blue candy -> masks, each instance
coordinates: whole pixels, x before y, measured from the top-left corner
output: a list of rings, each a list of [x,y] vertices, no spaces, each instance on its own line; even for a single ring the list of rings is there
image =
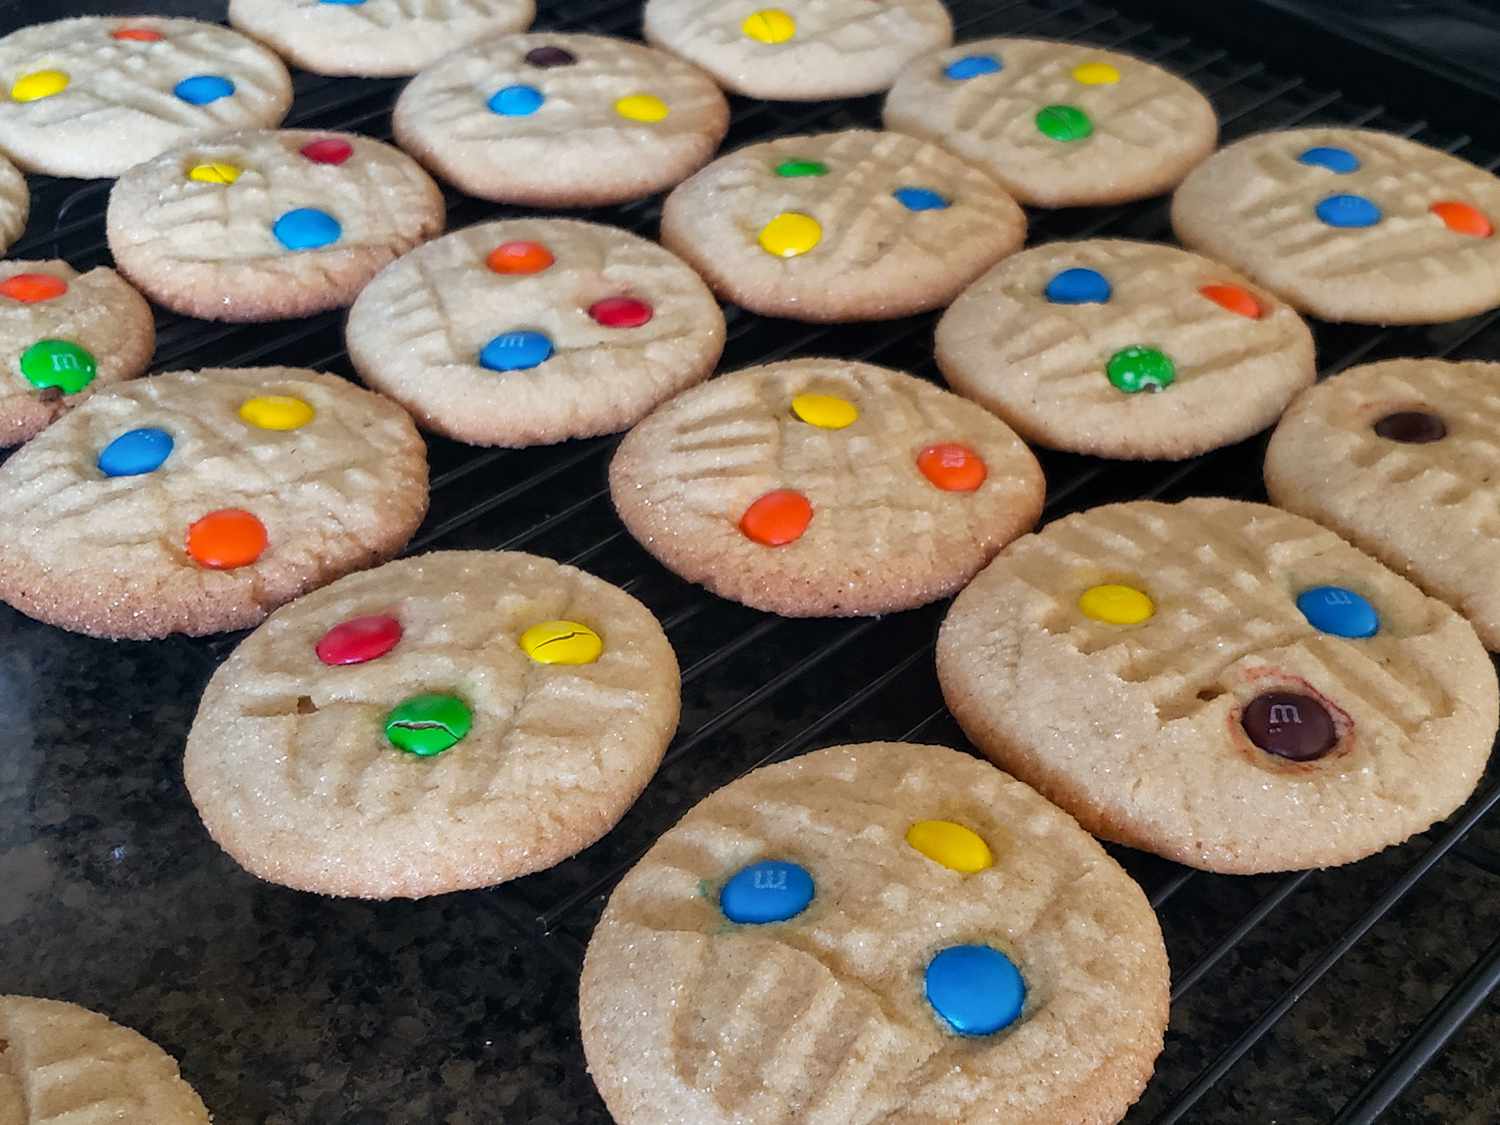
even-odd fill
[[[745,924],[763,924],[784,921],[802,913],[813,899],[815,891],[812,876],[800,865],[786,861],[768,860],[758,862],[741,869],[725,885],[720,895],[720,908],[730,921]]]
[[[1380,625],[1379,615],[1373,605],[1360,594],[1339,586],[1318,586],[1306,590],[1297,596],[1296,605],[1310,624],[1322,632],[1346,638],[1359,638],[1372,636],[1378,632]]]
[[[217,75],[197,75],[182,80],[174,88],[174,94],[182,100],[194,105],[204,105],[235,94],[236,87],[233,81],[225,77]]]
[[[956,60],[948,64],[944,69],[945,77],[956,80],[963,80],[998,72],[1002,69],[1003,65],[999,58],[993,55],[970,55]]]
[[[1096,270],[1085,268],[1069,268],[1058,273],[1049,281],[1045,289],[1045,296],[1049,302],[1061,304],[1107,303],[1112,295],[1112,288],[1108,280]]]
[[[536,112],[541,106],[545,99],[543,94],[535,88],[527,85],[513,85],[498,90],[487,102],[489,109],[497,114],[508,116],[527,116]]]
[[[296,251],[321,248],[337,241],[341,236],[341,226],[337,220],[322,210],[311,208],[300,208],[285,213],[273,224],[273,234],[287,249]]]
[[[544,362],[551,356],[553,349],[550,339],[540,332],[525,330],[504,333],[491,339],[481,351],[479,359],[482,366],[493,371],[510,371],[530,369]]]
[[[149,427],[127,431],[110,442],[99,455],[96,466],[108,477],[134,476],[152,472],[164,462],[173,450],[174,441],[170,434],[159,428]]]
[[[342,5],[359,5],[365,3],[367,0],[320,0],[320,3]]]
[[[917,187],[901,187],[893,191],[894,197],[909,210],[915,212],[945,209],[951,205],[946,198],[934,190]]]
[[[987,945],[958,945],[943,949],[929,963],[925,976],[925,996],[939,1016],[957,1033],[967,1036],[989,1035],[1008,1026],[1018,1018],[1024,1006],[1026,987],[1020,972],[1005,954]]]
[[[1378,206],[1366,197],[1350,194],[1328,196],[1317,204],[1315,210],[1318,218],[1330,226],[1342,228],[1362,228],[1371,226],[1380,221],[1382,215]]]
[[[1318,146],[1307,149],[1296,158],[1305,165],[1321,167],[1339,174],[1347,174],[1356,171],[1360,166],[1360,161],[1354,154],[1343,148]]]

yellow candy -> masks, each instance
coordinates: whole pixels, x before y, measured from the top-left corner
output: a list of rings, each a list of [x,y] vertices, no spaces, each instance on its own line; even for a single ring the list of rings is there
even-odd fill
[[[791,404],[793,412],[803,422],[822,428],[834,430],[845,428],[857,420],[859,412],[854,404],[840,397],[805,392],[794,397]]]
[[[1112,85],[1119,81],[1120,75],[1117,69],[1111,64],[1100,62],[1092,62],[1078,65],[1072,72],[1072,77],[1078,82],[1085,85]]]
[[[745,18],[741,26],[743,34],[761,43],[770,44],[782,43],[794,37],[796,30],[796,23],[792,16],[782,9],[769,8],[757,10]]]
[[[212,162],[195,165],[188,173],[188,178],[193,181],[227,185],[235,183],[241,174],[241,169],[235,165],[222,162]]]
[[[821,228],[817,221],[810,216],[796,212],[782,212],[773,218],[760,232],[759,241],[763,249],[777,257],[790,258],[806,253],[814,248],[821,239]]]
[[[583,624],[567,620],[551,620],[532,626],[523,633],[519,641],[520,646],[536,663],[578,665],[592,663],[598,659],[604,649],[599,635]]]
[[[239,409],[241,419],[251,425],[267,430],[286,431],[297,429],[311,422],[315,415],[314,407],[297,397],[274,395],[256,397],[246,400]]]
[[[906,835],[906,842],[933,861],[952,870],[967,874],[976,873],[993,865],[993,856],[990,849],[980,836],[968,828],[953,822],[940,820],[926,820],[913,823]]]
[[[650,94],[632,94],[616,100],[614,108],[619,115],[629,120],[647,123],[656,123],[666,118],[670,111],[666,103],[660,98]]]
[[[1095,620],[1118,625],[1131,625],[1141,623],[1154,615],[1155,607],[1149,596],[1135,588],[1117,584],[1105,584],[1089,588],[1079,598],[1078,607],[1087,616]]]
[[[15,82],[11,90],[12,99],[19,102],[29,102],[53,96],[65,90],[71,81],[65,72],[54,70],[44,70],[25,75]]]

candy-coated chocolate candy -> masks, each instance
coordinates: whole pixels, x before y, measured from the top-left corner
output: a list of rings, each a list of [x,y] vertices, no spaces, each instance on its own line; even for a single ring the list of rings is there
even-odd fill
[[[348,619],[329,629],[315,645],[315,652],[319,660],[326,665],[335,666],[360,664],[374,660],[391,651],[401,639],[403,631],[400,621],[389,615],[370,615]]]
[[[1090,268],[1075,267],[1060,271],[1048,282],[1044,292],[1047,300],[1052,303],[1066,304],[1107,303],[1112,295],[1112,285],[1102,274]]]
[[[1083,85],[1112,85],[1119,82],[1120,76],[1118,69],[1109,63],[1099,62],[1091,62],[1077,65],[1072,72],[1073,79]]]
[[[730,921],[741,924],[765,924],[785,921],[802,913],[811,902],[815,894],[814,882],[809,872],[799,864],[777,860],[765,860],[744,867],[725,884],[720,895],[720,909]]]
[[[946,198],[934,190],[920,187],[901,187],[893,191],[893,195],[906,209],[915,212],[946,209],[951,205]]]
[[[67,72],[56,70],[43,70],[24,75],[13,84],[10,94],[11,98],[18,102],[31,102],[53,96],[65,90],[71,81]]]
[[[65,394],[73,394],[87,386],[97,374],[97,365],[94,355],[70,340],[44,339],[30,346],[20,357],[21,374],[33,385],[39,388],[57,387]]]
[[[201,566],[211,569],[233,569],[254,563],[264,552],[268,544],[267,532],[261,521],[250,512],[240,509],[220,509],[205,515],[189,527],[186,539],[186,552]]]
[[[1447,427],[1440,416],[1424,411],[1402,411],[1388,414],[1377,421],[1373,427],[1378,436],[1386,439],[1405,443],[1422,444],[1440,440],[1447,436]]]
[[[773,8],[756,10],[744,19],[741,25],[741,29],[744,35],[761,43],[774,44],[785,42],[793,38],[796,32],[796,24],[794,18],[784,10]]]
[[[626,96],[617,100],[614,107],[617,113],[625,119],[644,123],[655,123],[665,119],[670,111],[666,103],[655,95],[638,93]]]
[[[519,645],[533,661],[543,664],[579,665],[590,664],[598,660],[603,650],[603,643],[598,634],[586,625],[570,620],[549,620],[530,627],[519,637]]]
[[[976,873],[993,865],[993,854],[982,837],[965,826],[947,820],[924,820],[912,823],[905,837],[908,844],[928,858],[945,867],[966,874]]]
[[[591,318],[605,327],[618,328],[633,328],[641,326],[650,321],[654,313],[651,305],[638,299],[626,297],[613,297],[603,299],[591,305],[588,311]]]
[[[472,715],[468,706],[455,696],[439,693],[424,693],[409,697],[387,714],[385,722],[385,733],[390,743],[397,748],[424,757],[439,755],[459,742],[471,731]]]
[[[800,159],[789,159],[777,165],[774,173],[779,176],[787,178],[816,177],[826,175],[828,171],[827,165],[821,161]]]
[[[490,110],[497,114],[507,116],[528,116],[536,112],[545,101],[544,94],[534,87],[526,85],[512,85],[499,90],[491,96],[487,103]]]
[[[9,299],[25,303],[34,303],[54,299],[65,294],[69,289],[65,280],[49,274],[24,273],[11,276],[0,283],[0,294]]]
[[[146,42],[155,42],[163,39],[163,35],[159,32],[148,28],[127,27],[117,29],[111,33],[113,39],[123,41]]]
[[[1493,227],[1483,212],[1466,203],[1455,201],[1440,201],[1431,205],[1430,211],[1439,217],[1448,228],[1456,233],[1477,237],[1489,237],[1493,232]]]
[[[315,163],[334,165],[340,165],[347,161],[353,153],[353,145],[343,138],[329,137],[311,141],[298,150],[303,157]]]
[[[1263,312],[1259,302],[1251,293],[1238,286],[1226,284],[1210,284],[1200,288],[1200,294],[1226,310],[1249,319],[1259,319]]]
[[[241,419],[248,424],[263,429],[275,431],[288,431],[300,428],[311,422],[316,414],[314,408],[304,400],[293,396],[277,395],[254,396],[242,403],[238,412]]]
[[[1316,204],[1315,211],[1318,218],[1326,224],[1338,228],[1366,228],[1379,222],[1382,217],[1379,207],[1372,201],[1362,196],[1350,194],[1339,194],[1327,197]]]
[[[1326,755],[1337,742],[1337,730],[1328,710],[1316,698],[1300,693],[1278,691],[1259,694],[1244,708],[1241,718],[1242,725],[1251,742],[1262,750],[1293,761],[1310,761]]]
[[[544,45],[532,49],[525,55],[525,62],[533,66],[544,68],[572,65],[577,61],[576,56],[564,48],[553,45]]]
[[[853,403],[841,397],[814,393],[802,393],[793,397],[791,404],[792,413],[802,421],[816,427],[833,430],[842,429],[854,423],[859,418],[859,411]]]
[[[785,258],[796,257],[813,249],[821,241],[821,226],[813,217],[797,212],[781,212],[765,225],[759,235],[759,242],[763,249],[775,256]]]
[[[487,257],[486,262],[489,269],[499,274],[534,274],[546,269],[554,263],[554,256],[546,247],[539,243],[528,241],[513,241],[498,245]]]
[[[159,428],[145,427],[131,430],[117,436],[101,452],[97,460],[97,468],[108,477],[136,476],[152,472],[161,466],[172,452],[174,441],[170,434]]]
[[[987,468],[982,458],[972,449],[959,443],[946,442],[932,445],[922,450],[917,457],[918,470],[936,487],[945,491],[970,492],[979,488],[986,478]]]
[[[988,945],[966,944],[945,948],[932,959],[925,972],[925,995],[936,1013],[954,1031],[963,1036],[982,1036],[992,1034],[1015,1022],[1024,1007],[1026,988],[1020,972],[1006,955]]]
[[[1102,584],[1087,588],[1079,598],[1078,603],[1079,610],[1086,616],[1094,620],[1117,625],[1135,625],[1147,620],[1154,615],[1154,604],[1149,596],[1141,590],[1121,584]]]
[[[800,492],[782,489],[766,493],[753,502],[742,515],[739,526],[747,538],[763,545],[777,547],[794,542],[804,534],[811,521],[813,513],[810,501]]]
[[[970,55],[950,62],[944,69],[944,75],[951,80],[965,80],[980,76],[998,72],[1004,67],[998,56],[987,55]]]
[[[1338,174],[1347,174],[1356,171],[1360,166],[1360,161],[1352,152],[1338,147],[1316,146],[1306,150],[1297,157],[1298,161],[1306,165],[1320,167]]]
[[[174,88],[174,93],[179,99],[194,105],[205,105],[232,95],[236,92],[235,83],[227,77],[216,75],[196,75],[180,81]]]
[[[191,181],[225,185],[235,184],[242,171],[237,165],[225,162],[208,162],[195,165],[188,171],[188,177]]]
[[[1087,114],[1079,108],[1068,105],[1050,105],[1039,110],[1035,117],[1035,124],[1038,130],[1049,138],[1061,142],[1072,142],[1088,138],[1093,133],[1093,126]]]
[[[341,225],[333,216],[324,211],[314,208],[300,208],[284,213],[273,225],[273,233],[286,249],[296,251],[318,249],[338,241],[342,232]]]
[[[1144,390],[1155,391],[1165,390],[1175,381],[1175,367],[1170,358],[1158,349],[1140,346],[1131,346],[1116,352],[1108,361],[1106,371],[1109,381],[1118,389],[1127,393],[1136,393]]]
[[[367,0],[319,0],[319,2],[326,4],[331,4],[349,6],[353,6],[362,5]]]
[[[1312,626],[1320,631],[1345,638],[1362,638],[1376,635],[1380,625],[1379,616],[1373,605],[1359,593],[1342,587],[1326,585],[1306,589],[1296,597],[1297,607]]]
[[[540,332],[528,330],[518,330],[499,335],[490,340],[481,351],[479,359],[482,366],[490,370],[506,372],[534,368],[551,357],[553,347],[549,338]]]

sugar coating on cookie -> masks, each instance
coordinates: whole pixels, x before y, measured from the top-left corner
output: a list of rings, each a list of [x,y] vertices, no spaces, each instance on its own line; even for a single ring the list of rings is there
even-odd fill
[[[29,190],[24,175],[8,160],[0,155],[0,254],[9,248],[24,231],[29,216],[30,202]]]
[[[354,134],[300,130],[251,130],[189,142],[127,172],[111,191],[107,215],[108,240],[118,268],[156,302],[186,315],[215,320],[254,321],[304,316],[349,304],[368,280],[395,257],[442,231],[446,207],[438,186],[410,157],[389,145]]]
[[[1143,198],[1168,190],[1215,148],[1218,121],[1212,105],[1193,85],[1156,65],[1127,54],[1082,45],[1043,40],[996,38],[964,43],[917,59],[901,73],[887,98],[883,113],[885,127],[933,141],[989,172],[1021,202],[1046,207],[1105,204]]]
[[[753,311],[811,321],[844,321],[905,316],[945,304],[982,271],[1023,244],[1027,222],[1021,209],[992,178],[931,144],[894,133],[851,131],[780,138],[742,148],[718,159],[673,191],[663,207],[662,242],[698,269],[720,295]]]
[[[1288,305],[1216,262],[1166,245],[1106,239],[1047,243],[1008,257],[962,293],[941,318],[934,338],[939,366],[952,388],[996,412],[1029,441],[1054,448],[1125,459],[1186,458],[1245,438],[1272,424],[1295,394],[1315,381],[1314,343],[1308,327]]]
[[[700,802],[643,857],[615,889],[588,946],[580,988],[581,1027],[589,1070],[614,1119],[622,1125],[657,1123],[944,1121],[1117,1121],[1141,1092],[1161,1048],[1167,1019],[1168,963],[1157,921],[1142,891],[1072,819],[1029,788],[980,761],[946,748],[892,743],[833,747],[751,772]]]
[[[401,92],[392,119],[398,143],[446,182],[478,198],[538,206],[598,206],[643,197],[674,185],[708,161],[727,130],[730,110],[722,94],[704,72],[670,55],[636,43],[592,35],[538,33],[492,37],[441,59],[420,74]]]
[[[0,469],[0,598],[33,617],[68,629],[108,637],[150,638],[176,632],[203,634],[255,625],[275,606],[353,570],[383,561],[404,546],[427,510],[426,448],[410,419],[398,406],[337,376],[276,366],[171,373],[103,388],[16,452]]]
[[[447,54],[487,35],[521,31],[530,25],[535,13],[534,0],[230,0],[228,15],[233,26],[263,42],[300,68],[325,75],[392,76],[411,75]]]
[[[403,403],[425,429],[476,444],[522,446],[616,431],[632,425],[664,399],[709,376],[724,346],[724,316],[709,289],[687,265],[655,244],[621,229],[570,220],[521,219],[478,224],[430,242],[389,266],[366,287],[351,310],[346,333],[351,358],[365,383]]]
[[[66,1002],[15,995],[0,995],[0,1059],[4,1065],[4,1080],[0,1082],[0,1120],[17,1123],[67,1120],[85,1125],[124,1121],[169,1125],[208,1125],[211,1116],[200,1098],[182,1078],[175,1060],[152,1041],[96,1012]]]
[[[184,770],[189,791],[213,838],[253,874],[294,888],[327,894],[378,898],[415,897],[495,884],[552,865],[600,838],[622,817],[654,773],[678,720],[679,684],[675,654],[653,615],[622,590],[569,566],[517,552],[430,553],[346,577],[279,610],[237,648],[209,682],[188,739]]]
[[[1500,239],[1494,238],[1493,223],[1500,220],[1500,178],[1464,160],[1394,134],[1362,129],[1320,127],[1257,134],[1224,148],[1193,172],[1172,197],[1172,225],[1182,243],[1238,268],[1303,311],[1327,320],[1382,324],[1441,322],[1481,312],[1500,304]]]
[[[1314,868],[1349,862],[1404,840],[1451,813],[1469,797],[1489,757],[1497,726],[1496,672],[1472,628],[1451,609],[1334,534],[1307,519],[1262,504],[1194,498],[1174,505],[1139,501],[1100,507],[1058,521],[1012,544],[957,598],[940,631],[936,663],[946,702],[974,743],[1003,768],[1040,789],[1097,835],[1200,868],[1235,873]]]
[[[195,20],[137,16],[125,18],[84,17],[28,26],[0,39],[0,151],[27,171],[86,178],[113,176],[192,137],[231,129],[274,126],[284,118],[292,100],[291,78],[278,56],[249,38],[221,26]]]
[[[647,40],[704,68],[727,90],[755,98],[805,101],[870,94],[888,88],[907,61],[952,42],[952,20],[941,0],[899,0],[889,4],[874,0],[794,0],[788,3],[722,3],[715,0],[647,0],[642,29]]]
[[[1500,524],[1495,517],[1495,498],[1500,486],[1500,364],[1412,358],[1391,360],[1352,368],[1309,389],[1293,403],[1272,436],[1265,458],[1265,484],[1274,503],[1332,528],[1468,617],[1488,649],[1500,651]]]
[[[626,436],[610,466],[610,489],[616,508],[629,531],[668,568],[724,597],[788,616],[871,615],[924,604],[957,590],[1007,542],[1032,527],[1040,512],[1045,484],[1035,457],[1009,428],[981,408],[913,376],[864,363],[827,358],[794,360],[749,368],[687,390],[652,413]]]

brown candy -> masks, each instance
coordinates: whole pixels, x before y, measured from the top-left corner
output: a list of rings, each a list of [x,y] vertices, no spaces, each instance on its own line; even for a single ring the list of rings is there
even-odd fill
[[[1402,411],[1387,415],[1375,423],[1374,429],[1378,436],[1390,440],[1405,443],[1422,444],[1440,440],[1447,435],[1446,425],[1438,415],[1423,411]]]
[[[576,56],[571,52],[563,48],[552,45],[545,45],[534,48],[525,55],[525,61],[531,65],[545,68],[570,65],[576,63]]]
[[[1250,740],[1262,750],[1295,761],[1311,761],[1326,755],[1337,742],[1337,731],[1329,711],[1317,699],[1304,694],[1288,692],[1268,692],[1255,697],[1243,710],[1241,722]]]

